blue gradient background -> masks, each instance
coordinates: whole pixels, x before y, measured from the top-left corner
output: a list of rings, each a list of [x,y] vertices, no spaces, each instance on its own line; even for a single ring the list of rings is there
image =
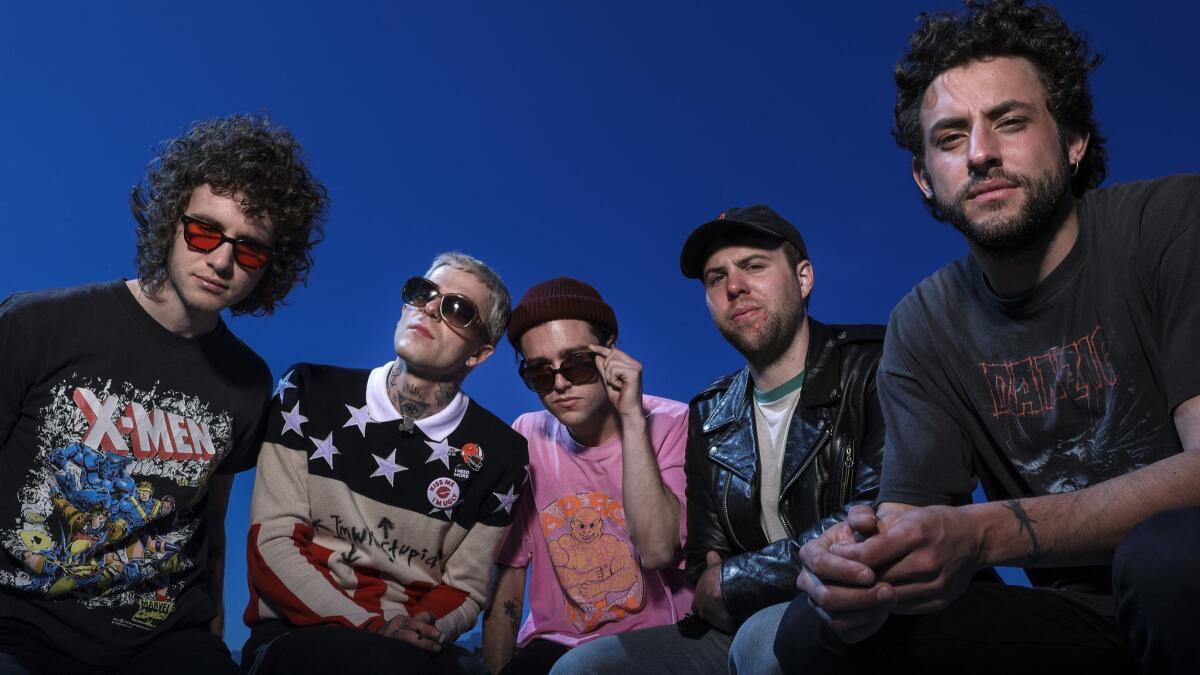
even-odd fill
[[[370,367],[389,359],[400,283],[444,249],[461,249],[493,263],[517,298],[533,283],[565,273],[592,282],[618,311],[623,347],[646,365],[646,390],[685,401],[709,380],[741,363],[712,327],[699,286],[677,273],[678,248],[691,228],[729,206],[767,202],[804,231],[816,271],[813,316],[832,322],[885,322],[891,306],[919,280],[966,250],[955,231],[928,218],[910,179],[909,159],[889,138],[893,92],[890,73],[920,10],[958,7],[944,0],[856,4],[780,2],[329,3],[6,3],[0,17],[0,294],[133,275],[134,237],[126,199],[158,142],[179,134],[190,121],[238,112],[267,111],[297,134],[333,199],[331,218],[308,285],[271,319],[232,319],[232,328],[267,360],[276,375],[298,360]],[[1110,139],[1110,183],[1198,169],[1195,27],[1200,16],[1196,3],[1070,1],[1058,6],[1108,59],[1092,81],[1101,128]],[[238,478],[228,520],[227,640],[236,650],[248,634],[239,617],[246,604],[244,546],[252,473]],[[512,353],[506,344],[465,383],[468,393],[507,420],[539,404],[516,379]]]

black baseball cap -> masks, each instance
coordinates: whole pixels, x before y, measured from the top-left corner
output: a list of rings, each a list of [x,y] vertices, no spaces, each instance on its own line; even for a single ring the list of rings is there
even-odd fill
[[[809,259],[803,238],[795,227],[766,205],[753,205],[746,207],[734,207],[722,212],[718,217],[699,226],[690,234],[683,246],[680,256],[680,270],[686,278],[700,279],[703,273],[703,267],[710,253],[713,242],[733,231],[742,230],[753,232],[793,244],[798,249],[802,259]]]

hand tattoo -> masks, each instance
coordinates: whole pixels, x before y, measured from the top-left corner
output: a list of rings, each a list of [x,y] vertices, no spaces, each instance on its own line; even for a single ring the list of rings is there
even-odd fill
[[[1018,534],[1027,531],[1031,541],[1032,549],[1023,564],[1025,566],[1031,566],[1035,565],[1052,553],[1053,549],[1043,549],[1037,537],[1034,526],[1037,522],[1028,515],[1019,501],[1015,499],[1010,499],[1005,502],[1004,506],[1013,512],[1018,522]]]

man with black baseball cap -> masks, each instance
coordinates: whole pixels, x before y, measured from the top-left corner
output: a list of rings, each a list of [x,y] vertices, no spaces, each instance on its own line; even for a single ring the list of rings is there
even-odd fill
[[[804,240],[795,227],[766,205],[729,209],[692,231],[681,251],[680,266],[684,276],[702,280],[710,313],[719,331],[748,361],[745,368],[716,380],[690,401],[687,459],[685,574],[696,585],[693,613],[676,627],[654,628],[598,640],[573,650],[552,672],[714,672],[728,667],[731,672],[761,674],[780,672],[772,652],[764,648],[773,638],[787,602],[796,596],[797,550],[801,544],[844,517],[848,504],[869,502],[875,497],[884,431],[874,385],[884,335],[881,325],[827,326],[808,317],[807,303],[815,278]]]

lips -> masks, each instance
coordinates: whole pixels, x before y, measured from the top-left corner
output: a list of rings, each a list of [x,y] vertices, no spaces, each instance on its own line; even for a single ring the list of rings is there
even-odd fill
[[[216,278],[200,275],[194,275],[198,280],[202,288],[207,291],[213,293],[221,293],[228,290],[228,286]]]
[[[425,326],[419,323],[412,325],[410,330],[420,335],[429,339],[433,339],[433,335],[431,331]]]
[[[761,307],[755,306],[742,306],[734,310],[729,316],[729,320],[733,323],[745,323],[755,318],[758,312],[761,312]]]
[[[1019,186],[1015,183],[1001,179],[994,179],[980,182],[969,191],[968,198],[973,199],[983,198],[985,200],[991,198],[999,198],[1007,195],[1010,191]]]
[[[573,410],[579,403],[580,399],[576,397],[569,398],[563,398],[555,400],[551,404],[552,406],[566,410]]]

